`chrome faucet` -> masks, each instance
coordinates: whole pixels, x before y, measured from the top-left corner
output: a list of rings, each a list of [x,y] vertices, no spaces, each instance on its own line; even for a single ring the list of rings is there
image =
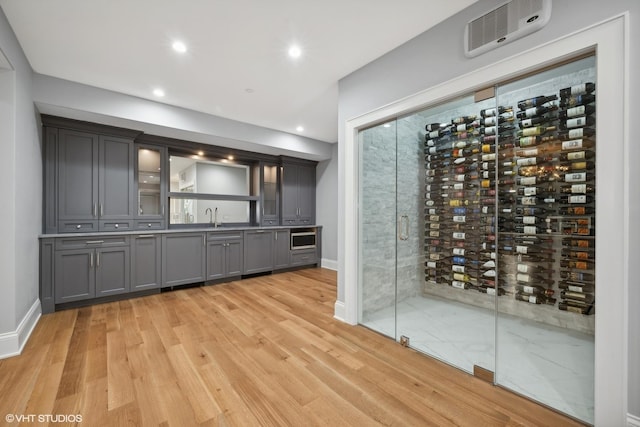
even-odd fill
[[[212,209],[210,208],[206,208],[205,212],[205,216],[208,213],[210,217],[210,221],[209,222],[210,224],[213,223],[212,213]],[[216,216],[217,214],[217,207],[216,209]]]

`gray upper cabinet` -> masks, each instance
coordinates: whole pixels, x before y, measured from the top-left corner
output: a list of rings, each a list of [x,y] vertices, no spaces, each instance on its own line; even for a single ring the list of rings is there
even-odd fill
[[[265,226],[274,226],[280,224],[279,214],[280,196],[279,184],[280,166],[273,163],[260,162],[258,170],[253,172],[259,174],[260,192],[259,190],[260,199],[260,203],[258,215],[260,225]]]
[[[133,142],[129,139],[99,135],[60,128],[58,135],[58,157],[57,161],[58,181],[58,232],[85,232],[102,230],[109,231],[122,231],[132,228],[133,212]]]
[[[206,237],[205,233],[171,233],[162,236],[162,286],[166,287],[201,282],[205,281],[206,267]]]
[[[98,178],[99,139],[98,135],[64,129],[60,129],[58,135],[57,165],[58,175],[58,218],[62,229],[67,228],[66,223],[76,221],[80,226],[75,230],[82,231],[98,231]]]
[[[273,250],[274,248],[274,230],[246,230],[244,233],[244,274],[251,274],[269,271],[273,270],[274,256]]]
[[[315,166],[283,162],[282,171],[282,225],[312,225],[315,221]]]

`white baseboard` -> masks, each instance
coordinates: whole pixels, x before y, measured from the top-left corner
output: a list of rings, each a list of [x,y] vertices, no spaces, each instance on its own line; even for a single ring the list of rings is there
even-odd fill
[[[344,302],[340,301],[336,301],[334,305],[334,318],[343,322],[347,322],[345,320],[345,306]]]
[[[633,414],[627,414],[627,426],[630,427],[640,427],[640,417],[632,415]]]
[[[41,315],[41,305],[39,299],[37,299],[28,311],[20,323],[15,331],[6,333],[0,334],[0,359],[3,359],[21,354],[22,351],[26,343],[37,323]]]
[[[338,270],[338,264],[336,260],[332,260],[324,258],[322,258],[321,261],[321,267],[336,271]]]

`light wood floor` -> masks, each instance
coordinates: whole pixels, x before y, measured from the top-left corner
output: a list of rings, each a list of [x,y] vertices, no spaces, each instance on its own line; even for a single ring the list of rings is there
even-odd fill
[[[321,269],[307,269],[219,285],[185,289],[142,298],[43,315],[21,356],[0,361],[0,425],[6,414],[81,414],[83,426],[154,425],[189,426],[193,425],[266,426],[364,426],[375,425],[420,426],[558,426],[578,424],[547,409],[406,348],[365,328],[346,325],[333,319],[333,305],[336,298],[336,273]]]

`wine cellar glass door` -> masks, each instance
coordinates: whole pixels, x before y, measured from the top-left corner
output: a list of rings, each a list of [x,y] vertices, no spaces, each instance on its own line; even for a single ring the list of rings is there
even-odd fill
[[[360,131],[358,136],[359,152],[359,296],[359,323],[392,338],[396,339],[396,257],[397,235],[396,199],[397,195],[396,176],[396,120]]]

